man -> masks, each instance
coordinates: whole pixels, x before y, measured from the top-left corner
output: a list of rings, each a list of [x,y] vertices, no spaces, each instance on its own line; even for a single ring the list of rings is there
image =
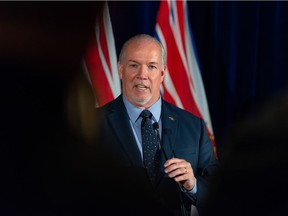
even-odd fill
[[[133,37],[124,44],[119,56],[118,69],[120,78],[122,82],[122,94],[113,101],[98,109],[99,113],[99,135],[98,162],[102,175],[103,192],[102,201],[106,198],[116,206],[116,212],[122,211],[126,215],[182,215],[189,214],[192,204],[201,207],[205,206],[205,196],[208,184],[208,180],[217,166],[217,161],[214,156],[212,144],[206,133],[204,122],[197,117],[163,100],[160,93],[160,86],[164,79],[166,70],[165,59],[166,55],[163,46],[154,38],[148,35],[141,34]],[[150,136],[157,135],[157,152],[153,159],[157,162],[154,166],[157,170],[153,181],[149,177],[149,165],[151,161],[146,162],[144,145],[145,139],[140,128],[145,126],[146,122],[142,123],[143,119],[147,121],[152,121],[155,133]],[[140,116],[143,110],[149,110],[153,115],[148,118]]]

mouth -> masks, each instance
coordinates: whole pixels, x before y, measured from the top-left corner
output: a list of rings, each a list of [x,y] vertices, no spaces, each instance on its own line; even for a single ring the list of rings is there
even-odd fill
[[[141,84],[136,84],[135,87],[140,90],[145,90],[149,89],[149,87],[145,85]]]

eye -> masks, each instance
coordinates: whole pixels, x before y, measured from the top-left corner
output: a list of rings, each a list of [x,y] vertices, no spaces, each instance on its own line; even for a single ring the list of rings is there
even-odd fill
[[[132,68],[137,68],[139,66],[136,64],[129,64],[129,67]]]
[[[148,68],[151,70],[157,69],[158,68],[154,65],[148,65]]]

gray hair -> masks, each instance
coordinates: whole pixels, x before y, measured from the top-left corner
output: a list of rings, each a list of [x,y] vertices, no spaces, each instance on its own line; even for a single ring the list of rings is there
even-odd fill
[[[131,42],[136,41],[145,40],[157,43],[160,46],[161,50],[161,56],[162,64],[165,65],[166,65],[166,52],[162,44],[158,39],[147,34],[139,34],[132,37],[125,42],[122,47],[119,56],[119,62],[122,63],[127,47]]]

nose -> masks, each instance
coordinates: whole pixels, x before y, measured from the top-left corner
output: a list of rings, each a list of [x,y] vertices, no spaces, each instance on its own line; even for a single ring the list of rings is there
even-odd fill
[[[146,67],[145,66],[141,66],[140,68],[139,66],[139,72],[138,70],[137,78],[142,79],[147,79],[148,77],[148,71]]]

